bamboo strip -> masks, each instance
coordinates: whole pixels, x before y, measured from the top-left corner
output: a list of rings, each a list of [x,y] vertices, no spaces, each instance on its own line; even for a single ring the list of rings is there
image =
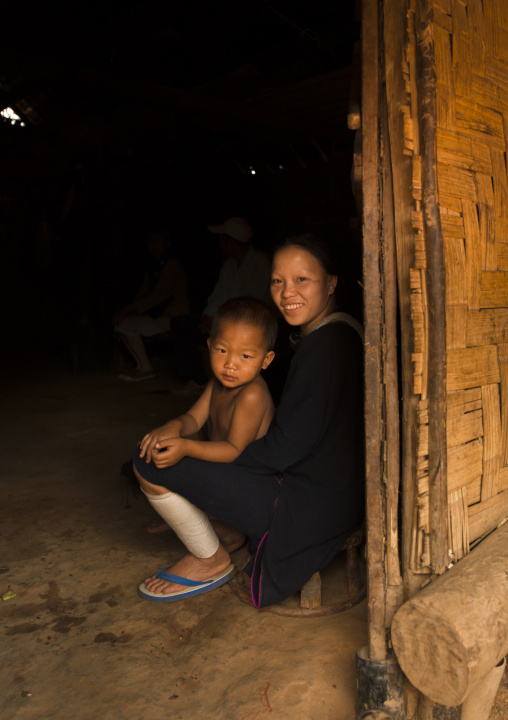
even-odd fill
[[[501,468],[498,478],[498,493],[503,492],[508,489],[508,466]]]
[[[501,381],[497,359],[497,349],[493,346],[481,346],[469,348],[453,349],[448,352],[448,363],[447,386],[448,392],[486,385]]]
[[[508,342],[498,344],[498,353],[501,379],[500,384],[502,402],[501,409],[501,420],[502,442],[501,452],[502,456],[502,466],[508,466]]]
[[[478,196],[478,202],[480,225],[480,238],[483,270],[497,270],[497,255],[496,242],[494,228],[495,222],[493,217],[494,207],[494,194],[492,184],[492,178],[490,174],[485,174],[481,172],[477,172],[475,178]]]
[[[471,58],[474,63],[474,72],[479,75],[485,75],[485,44],[484,40],[485,34],[483,9],[482,0],[468,0],[467,5],[467,15],[469,28],[470,48]]]
[[[508,490],[505,490],[484,502],[470,505],[468,513],[469,515],[469,526],[470,542],[472,542],[489,531],[508,516]]]
[[[448,491],[451,491],[463,486],[475,486],[479,489],[482,478],[483,470],[483,439],[478,439],[469,443],[453,448],[448,451],[448,479],[447,483]]]
[[[473,168],[472,139],[468,137],[462,136],[438,128],[437,149],[437,156],[438,162],[470,172]],[[454,142],[450,142],[449,135],[453,138]],[[490,153],[489,155],[489,163],[490,161]]]
[[[447,447],[451,448],[462,445],[483,436],[485,431],[484,425],[482,421],[482,409],[477,409],[460,415],[448,416],[447,433]]]
[[[470,201],[462,200],[463,212],[464,231],[466,247],[466,281],[468,309],[479,309],[480,301],[481,266],[480,245],[480,234],[478,217],[476,204]],[[466,323],[464,323],[464,344],[465,346],[466,327]]]
[[[475,172],[475,175],[480,172],[487,176],[492,176],[492,164],[490,150],[489,146],[484,142],[476,138],[466,138],[471,144],[471,148]],[[464,142],[466,137],[459,134],[458,139]]]
[[[465,6],[458,2],[453,2],[451,7],[452,11],[452,20],[453,64],[454,84],[457,95],[470,99],[471,77],[471,67],[472,59],[468,18],[468,12]]]
[[[463,487],[448,493],[448,514],[449,544],[455,560],[461,560],[469,551],[468,515],[467,496],[467,488]]]
[[[501,87],[499,83],[492,78],[486,77],[481,77],[473,72],[471,80],[472,84],[471,88],[472,96],[482,105],[495,108],[501,112],[508,112],[508,98],[506,95],[506,90]]]
[[[477,197],[477,191],[474,179],[471,172],[463,171],[457,168],[447,166],[438,162],[438,175],[439,193],[443,192],[458,197],[476,201]]]
[[[501,272],[483,272],[481,280],[480,306],[483,308],[508,308],[508,272],[503,271]]]
[[[464,233],[463,218],[446,215],[444,228],[449,226],[448,219],[452,220],[453,228],[460,228],[461,234],[460,238],[452,238],[446,235],[443,228],[446,278],[446,294],[447,318],[446,335],[447,349],[454,348],[462,348],[466,346],[467,285],[464,279],[467,275],[466,256],[463,237]]]
[[[447,417],[452,418],[457,415],[461,415],[481,408],[481,388],[473,388],[468,390],[458,391],[453,393],[449,393],[447,397]]]
[[[439,8],[434,5],[434,23],[450,34],[452,33],[452,20],[449,14],[445,13],[442,9]]]
[[[497,478],[501,465],[501,453],[502,449],[501,436],[501,415],[499,389],[499,384],[493,384],[482,387],[483,418],[484,432],[484,462],[481,500],[484,501],[494,496],[497,492]]]
[[[508,272],[508,244],[502,244],[498,243],[497,248],[497,262],[498,270]]]
[[[486,309],[467,313],[467,329],[466,334],[468,346],[489,345],[508,342],[508,308],[501,308],[497,309]]]
[[[441,213],[441,222],[444,237],[450,239],[457,239],[464,240],[465,231],[463,218],[458,215],[447,213]]]
[[[452,58],[450,38],[450,34],[438,25],[434,25],[434,43],[435,65],[437,80],[436,108],[437,126],[451,130],[456,129],[454,80],[452,68]]]
[[[461,415],[456,415],[450,418],[447,413],[447,446],[448,450],[455,447],[460,446],[482,437],[484,433],[483,416],[481,408]],[[417,453],[419,457],[427,456],[428,452],[428,425],[421,424],[419,430],[419,441]]]
[[[446,192],[445,190],[441,189],[439,193],[440,203],[440,208],[442,213],[444,208],[449,213],[461,214],[462,208],[460,197],[452,192]],[[449,187],[448,190],[452,190]]]
[[[477,139],[486,143],[489,147],[497,150],[503,152],[505,148],[505,140],[502,114],[486,106],[480,105],[476,102],[474,104],[465,102],[461,98],[457,98],[456,117],[456,125],[458,132],[471,138]]]

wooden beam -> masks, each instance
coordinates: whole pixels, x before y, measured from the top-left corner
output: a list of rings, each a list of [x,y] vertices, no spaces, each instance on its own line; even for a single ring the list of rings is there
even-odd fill
[[[239,102],[221,98],[206,96],[192,90],[184,90],[157,83],[125,77],[85,67],[79,67],[70,69],[48,59],[4,52],[0,57],[4,73],[12,75],[25,75],[54,78],[74,84],[79,83],[94,90],[110,93],[142,103],[147,107],[154,105],[180,110],[188,114],[192,121],[205,126],[234,122],[239,132],[244,128],[261,127],[286,136],[318,136],[334,137],[347,132],[345,116],[343,127],[322,118],[276,112],[264,107],[262,101],[245,101]]]
[[[508,546],[508,522],[504,523],[447,573],[438,578],[402,606],[396,614],[392,626],[392,640],[397,659],[405,675],[417,689],[436,703],[451,706],[460,705],[474,686],[508,653],[508,594],[507,590]]]

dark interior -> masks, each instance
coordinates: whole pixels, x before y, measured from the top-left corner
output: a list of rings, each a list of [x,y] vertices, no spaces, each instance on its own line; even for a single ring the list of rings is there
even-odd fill
[[[246,217],[255,228],[254,244],[268,251],[285,235],[310,229],[332,236],[343,257],[344,308],[361,316],[361,258],[358,214],[351,183],[355,132],[348,128],[347,116],[354,99],[354,48],[361,30],[354,2],[338,3],[333,0],[253,0],[117,2],[25,3],[9,1],[4,6],[0,94],[2,109],[11,108],[19,119],[3,117],[0,126],[1,157],[0,210],[3,255],[2,274],[8,356],[15,360],[40,351],[69,359],[69,345],[79,348],[71,368],[78,372],[98,372],[111,368],[113,351],[112,313],[133,295],[143,263],[143,236],[149,228],[164,227],[172,234],[174,251],[182,260],[189,276],[192,310],[199,312],[213,286],[221,260],[216,240],[205,228],[230,216]]]

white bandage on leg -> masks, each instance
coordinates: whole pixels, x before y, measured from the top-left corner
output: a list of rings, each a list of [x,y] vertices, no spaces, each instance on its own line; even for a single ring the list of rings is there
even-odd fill
[[[170,491],[162,495],[153,495],[144,493],[155,510],[171,527],[192,555],[198,558],[208,558],[215,554],[219,546],[219,540],[206,514],[180,495]]]

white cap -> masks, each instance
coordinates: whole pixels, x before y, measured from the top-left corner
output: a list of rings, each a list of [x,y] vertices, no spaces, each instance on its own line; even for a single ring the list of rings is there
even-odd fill
[[[225,234],[240,242],[244,243],[248,243],[254,233],[253,227],[248,222],[241,218],[237,218],[233,217],[228,219],[223,223],[219,225],[211,225],[207,226],[207,229],[214,234]]]

